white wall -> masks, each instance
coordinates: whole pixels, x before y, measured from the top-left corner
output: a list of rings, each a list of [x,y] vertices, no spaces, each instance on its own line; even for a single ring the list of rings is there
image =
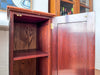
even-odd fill
[[[33,0],[32,2],[33,6],[32,4],[32,9],[35,10],[44,12],[48,12],[48,0]],[[0,12],[0,27],[1,25],[4,26],[8,26],[9,21],[7,19],[7,13],[5,12]]]
[[[48,12],[48,0],[33,0],[33,10],[43,11],[44,12]]]
[[[7,19],[7,13],[5,12],[0,12],[0,25],[8,26],[9,21]]]
[[[9,37],[8,38],[9,32],[7,31],[0,31],[0,75],[8,75],[9,74],[9,70],[8,66],[9,62],[8,64],[9,58],[9,54],[8,56],[9,52],[8,53],[9,45],[8,43]]]
[[[96,60],[95,65],[96,69],[99,69],[100,71],[100,0],[94,0],[94,10],[96,14],[96,29],[95,27],[96,34],[95,39],[96,37],[96,43],[95,48],[96,46],[96,51],[95,56],[96,54],[96,58],[95,62]]]

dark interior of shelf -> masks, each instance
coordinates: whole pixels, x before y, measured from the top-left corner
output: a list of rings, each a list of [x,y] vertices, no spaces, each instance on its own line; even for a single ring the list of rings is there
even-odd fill
[[[70,0],[68,1],[72,1],[74,0]]]
[[[38,50],[16,50],[18,51],[14,51],[14,60],[20,60],[33,58],[44,57],[48,56],[48,53],[47,52],[43,52]]]
[[[31,16],[24,15],[18,16],[15,14],[14,18],[15,22],[20,22],[31,23],[35,23],[42,22],[48,20],[48,18],[44,17],[39,17],[33,16],[29,15]]]
[[[30,59],[20,60],[14,61],[13,70],[13,75],[48,75],[48,58],[46,57],[42,57],[44,58],[36,58]]]
[[[84,7],[80,6],[80,13],[89,12],[89,9]]]
[[[61,1],[60,4],[60,15],[68,15],[73,14],[73,4],[68,3],[63,1]]]

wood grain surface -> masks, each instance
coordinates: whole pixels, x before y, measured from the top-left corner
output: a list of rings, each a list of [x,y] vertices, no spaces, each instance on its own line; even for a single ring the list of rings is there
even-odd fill
[[[9,14],[10,12],[8,11],[11,11],[23,13],[35,15],[45,16],[50,17],[54,17],[55,15],[55,14],[43,12],[34,10],[32,10],[21,8],[11,6],[7,6],[7,13],[9,18]]]
[[[15,13],[11,12],[10,13],[10,20],[11,18],[9,25],[10,23],[9,28],[9,75],[13,75],[13,55],[14,43],[14,18],[13,14]]]
[[[38,50],[20,50],[22,51],[16,50],[18,51],[14,51],[14,61],[17,60],[29,59],[34,58],[44,57],[48,57],[48,53],[46,52],[45,52]]]
[[[87,26],[86,22],[79,22],[75,23],[71,23],[63,24],[58,24],[58,75],[67,75],[65,74],[74,75],[87,75],[87,70],[88,66],[87,65],[88,61],[87,57],[88,59],[87,54],[88,56],[87,51],[88,51],[87,48]]]
[[[14,61],[14,63],[13,66],[14,64],[13,69],[13,75],[36,75],[36,59],[30,59],[26,60]]]
[[[10,49],[10,66],[9,64],[10,70],[10,75],[52,75],[50,74],[51,70],[50,66],[51,64],[50,54],[51,50],[51,32],[50,28],[51,24],[51,18],[55,16],[54,14],[47,13],[36,11],[20,8],[9,6],[8,7],[8,15],[10,18]]]
[[[38,23],[37,32],[37,40],[38,38],[37,43],[38,44],[37,47],[38,49],[44,52],[48,52],[48,40],[49,42],[48,35],[49,35],[48,32],[48,21],[46,21]]]
[[[36,49],[36,30],[37,32],[36,24],[22,23],[15,23],[14,28],[14,50],[25,50],[32,49]]]
[[[49,69],[48,64],[48,57],[44,57],[46,58],[37,58],[37,75],[50,75],[48,73]]]
[[[94,12],[88,13],[79,14],[63,16],[54,18],[53,20],[53,24],[54,28],[52,30],[52,75],[68,75],[66,74],[71,75],[94,75],[95,73],[95,24],[94,20],[95,22],[95,14]]]

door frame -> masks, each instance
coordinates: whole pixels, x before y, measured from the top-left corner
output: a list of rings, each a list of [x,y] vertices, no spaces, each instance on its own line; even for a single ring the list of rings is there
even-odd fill
[[[58,24],[61,23],[65,23],[78,22],[87,21],[87,28],[89,33],[89,29],[91,32],[91,29],[92,29],[94,37],[93,38],[94,43],[95,41],[95,25],[94,27],[95,21],[95,13],[93,12],[88,12],[86,13],[77,14],[62,16],[60,16],[53,18],[52,23],[52,28],[53,26],[52,33],[52,37],[51,38],[52,42],[51,46],[52,48],[51,55],[52,67],[51,65],[52,70],[51,68],[52,73],[50,74],[54,75],[58,75],[58,43],[57,45],[58,41],[58,36],[57,38],[58,34]],[[91,62],[94,61],[95,61],[95,42],[93,45],[93,49],[90,51],[88,51],[89,55],[88,58],[89,56],[88,60],[89,58],[88,62],[89,60],[89,67],[88,65],[89,69],[90,69],[92,70],[88,70],[88,75],[93,75],[94,73],[95,66],[95,62]],[[94,28],[91,28],[92,26]],[[89,43],[88,46],[90,46]]]

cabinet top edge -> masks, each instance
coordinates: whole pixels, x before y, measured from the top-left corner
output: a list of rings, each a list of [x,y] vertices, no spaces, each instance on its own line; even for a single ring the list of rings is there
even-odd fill
[[[52,17],[56,16],[56,15],[52,13],[48,13],[39,11],[27,9],[15,7],[11,6],[7,6],[7,13],[9,17],[10,11],[12,11],[21,13],[25,13],[33,15],[37,15],[41,16]]]

